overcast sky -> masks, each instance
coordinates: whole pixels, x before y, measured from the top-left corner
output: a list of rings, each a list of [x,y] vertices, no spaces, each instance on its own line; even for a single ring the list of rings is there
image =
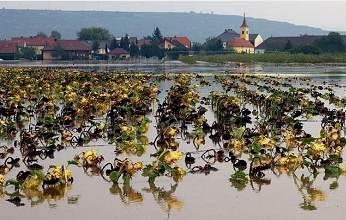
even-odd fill
[[[134,1],[123,2],[119,1],[110,1],[104,2],[99,1],[79,2],[74,1],[64,2],[48,1],[40,2],[24,1],[26,2],[4,1],[0,1],[0,8],[30,9],[48,9],[71,10],[96,10],[119,11],[134,11],[138,12],[142,11],[149,12],[187,12],[191,11],[207,13],[241,15],[245,12],[247,16],[252,17],[281,21],[285,21],[296,24],[313,26],[322,28],[326,30],[342,31],[346,31],[346,1],[339,1],[335,2],[327,1],[323,2],[309,1],[287,1],[265,2],[258,1],[256,2],[245,1],[239,2],[234,1],[228,2],[205,1],[201,2],[195,1],[178,1],[162,1],[158,2],[140,1],[142,2]]]

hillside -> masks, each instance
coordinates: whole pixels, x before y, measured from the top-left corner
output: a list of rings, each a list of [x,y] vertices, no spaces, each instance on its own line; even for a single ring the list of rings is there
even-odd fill
[[[60,11],[38,10],[28,10],[0,9],[0,39],[8,38],[21,35],[26,36],[33,35],[40,31],[49,33],[53,30],[57,30],[62,33],[64,38],[75,38],[77,33],[82,27],[93,26],[102,26],[110,30],[116,36],[120,36],[126,33],[131,35],[140,37],[151,34],[154,29],[157,25],[165,36],[174,35],[187,35],[194,41],[203,41],[210,36],[215,36],[223,32],[224,28],[231,28],[238,30],[242,20],[242,16],[226,15],[219,15],[192,13],[145,12],[113,12],[91,11]],[[265,38],[272,36],[294,36],[302,34],[324,34],[328,32],[318,28],[296,25],[284,22],[271,21],[263,19],[258,19],[249,17],[248,22],[251,33],[259,33]]]

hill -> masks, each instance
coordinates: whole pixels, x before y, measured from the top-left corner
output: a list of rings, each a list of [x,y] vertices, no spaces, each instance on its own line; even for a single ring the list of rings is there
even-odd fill
[[[29,36],[41,31],[49,33],[53,30],[57,30],[62,33],[64,38],[76,38],[76,34],[82,27],[95,26],[101,26],[107,28],[116,36],[120,36],[126,33],[131,35],[140,37],[150,35],[157,25],[165,36],[174,35],[187,35],[194,41],[203,42],[207,37],[219,35],[226,28],[231,28],[238,31],[240,25],[242,21],[242,17],[233,15],[223,15],[192,13],[148,12],[115,12],[93,11],[70,11],[48,10],[30,10],[0,9],[0,39],[9,38],[15,36]],[[327,33],[327,31],[317,28],[307,26],[295,25],[290,23],[273,21],[249,17],[248,22],[251,33],[259,33],[265,38],[272,36],[295,36],[303,34],[309,34],[314,35]]]

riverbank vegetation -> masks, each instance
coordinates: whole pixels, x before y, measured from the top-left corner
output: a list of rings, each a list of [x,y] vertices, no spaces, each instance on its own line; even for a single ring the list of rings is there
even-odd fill
[[[314,55],[316,54],[309,54],[281,52],[274,52],[276,53],[254,54],[221,54],[207,55],[203,54],[191,56],[180,56],[179,60],[187,64],[194,64],[198,61],[202,61],[206,62],[222,64],[229,62],[255,63],[265,62],[266,63],[346,63],[346,53],[329,53]]]

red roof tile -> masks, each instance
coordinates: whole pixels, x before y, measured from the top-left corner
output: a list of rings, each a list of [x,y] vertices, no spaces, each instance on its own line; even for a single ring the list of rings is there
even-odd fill
[[[12,54],[16,53],[17,49],[17,44],[16,42],[4,40],[5,41],[0,41],[0,53],[3,54]]]
[[[140,47],[144,45],[150,45],[152,43],[151,40],[145,39],[140,39],[142,40],[137,40],[137,46]]]
[[[55,43],[55,39],[54,38],[46,37],[36,36],[38,37],[20,37],[12,38],[12,41],[17,42],[18,45],[22,46],[26,45],[27,46],[50,46],[54,44]]]
[[[191,42],[188,37],[184,36],[178,36],[173,38],[176,40],[186,47],[189,48],[191,47]]]
[[[47,51],[54,50],[55,48],[55,46],[59,46],[63,48],[66,51],[90,51],[91,49],[87,44],[79,40],[57,40],[53,45],[45,47],[43,50]]]
[[[251,41],[244,40],[246,39],[238,38],[232,38],[232,40],[230,42],[231,47],[241,47],[254,48],[254,46],[249,42]]]
[[[184,36],[176,36],[172,37],[167,37],[167,39],[168,39],[172,42],[176,41],[178,42],[182,45],[187,48],[190,48],[191,46],[191,42],[188,37]]]
[[[122,48],[117,48],[113,49],[110,53],[112,55],[116,55],[129,54],[127,51]]]

